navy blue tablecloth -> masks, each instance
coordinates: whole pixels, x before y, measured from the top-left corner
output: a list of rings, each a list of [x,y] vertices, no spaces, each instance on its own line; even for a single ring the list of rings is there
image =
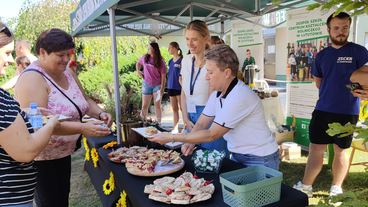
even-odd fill
[[[98,168],[94,168],[92,162],[85,162],[85,168],[101,200],[102,204],[106,207],[115,206],[120,194],[124,189],[127,194],[128,202],[128,206],[141,207],[151,207],[174,206],[158,202],[148,199],[148,195],[144,193],[144,187],[148,184],[152,184],[157,177],[142,177],[129,174],[126,169],[124,164],[119,164],[111,162],[107,156],[111,149],[104,150],[106,149],[99,148],[98,150],[100,158]],[[279,202],[268,205],[270,207],[295,207],[308,206],[308,199],[307,195],[284,184],[281,185],[281,197]],[[208,174],[196,173],[199,177],[203,177],[207,180],[213,180],[216,189],[211,199],[198,203],[190,204],[191,207],[224,207],[229,206],[223,202],[221,185],[219,181],[219,174]],[[104,180],[109,178],[109,174],[110,170],[114,173],[116,188],[114,192],[107,196],[103,194],[102,187]],[[220,173],[226,172],[242,168],[243,166],[229,159],[224,159],[222,168],[221,168]],[[185,171],[188,171],[194,173],[195,171],[191,161],[190,162],[190,157],[184,157],[185,167],[180,171],[169,176],[177,177]],[[89,144],[92,146],[97,144],[90,143],[97,139],[88,139]],[[111,140],[111,136],[105,139]],[[101,142],[101,138],[97,140]]]

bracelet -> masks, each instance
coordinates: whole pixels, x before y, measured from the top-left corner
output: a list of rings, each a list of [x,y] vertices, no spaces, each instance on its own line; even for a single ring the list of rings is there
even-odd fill
[[[175,142],[175,138],[174,140],[175,136],[176,135],[172,135],[172,142]]]
[[[106,112],[102,111],[98,114],[99,121],[100,119],[101,121],[101,114]]]

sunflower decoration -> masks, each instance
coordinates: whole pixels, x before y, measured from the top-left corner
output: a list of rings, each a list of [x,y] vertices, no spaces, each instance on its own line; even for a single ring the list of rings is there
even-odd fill
[[[99,158],[98,152],[97,152],[96,148],[92,148],[91,152],[91,156],[93,163],[94,167],[97,168],[97,166]]]
[[[90,160],[90,151],[87,141],[87,139],[84,135],[82,139],[82,140],[84,148],[85,148],[85,160],[88,161]]]
[[[116,206],[117,207],[127,207],[127,204],[126,199],[127,195],[125,191],[124,190],[121,194],[120,192],[120,198],[117,203]]]
[[[367,120],[368,116],[368,100],[363,100],[365,101],[361,101],[360,106],[360,108],[359,121],[363,122]]]
[[[114,147],[116,144],[117,146],[117,141],[112,141],[108,143],[103,146],[103,149],[106,149]]]
[[[110,195],[113,190],[114,192],[115,186],[114,176],[112,172],[110,172],[110,176],[108,180],[107,178],[104,182],[103,187],[103,191],[105,195]]]

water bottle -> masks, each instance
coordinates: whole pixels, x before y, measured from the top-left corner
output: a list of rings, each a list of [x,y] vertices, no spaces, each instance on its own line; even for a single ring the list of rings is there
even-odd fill
[[[31,124],[34,130],[35,131],[42,127],[43,125],[43,121],[41,112],[38,108],[38,107],[37,103],[32,102],[31,104],[30,102],[30,109],[28,115],[29,121]]]

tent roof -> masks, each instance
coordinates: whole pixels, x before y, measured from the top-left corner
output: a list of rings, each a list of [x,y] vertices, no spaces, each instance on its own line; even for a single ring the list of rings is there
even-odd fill
[[[239,19],[257,24],[268,28],[271,25],[263,25],[258,21],[250,20],[249,18],[256,17],[260,17],[265,14],[284,9],[297,8],[320,1],[314,0],[282,0],[280,5],[273,5],[271,0],[81,0],[76,10],[71,14],[72,36],[95,36],[108,34],[109,29],[109,18],[107,9],[113,6],[116,8],[115,19],[118,35],[148,35],[159,36],[179,31],[184,28],[186,24],[194,18],[206,21],[208,25],[214,25],[218,24],[222,21],[225,21],[225,27],[231,19]],[[212,32],[219,33],[221,27],[215,26]]]

